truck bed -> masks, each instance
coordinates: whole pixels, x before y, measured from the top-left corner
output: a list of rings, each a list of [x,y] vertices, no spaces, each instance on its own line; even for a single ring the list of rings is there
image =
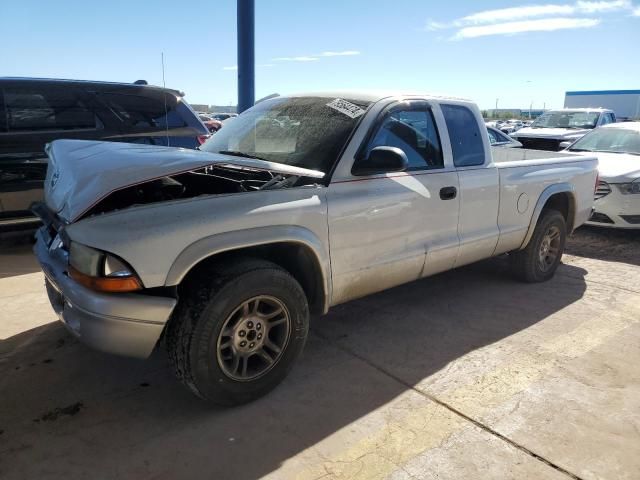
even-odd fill
[[[562,152],[557,152],[528,149],[513,148],[491,147],[493,160],[498,168],[505,167],[526,165],[552,163],[559,162],[568,162],[585,159],[585,157],[577,154]]]

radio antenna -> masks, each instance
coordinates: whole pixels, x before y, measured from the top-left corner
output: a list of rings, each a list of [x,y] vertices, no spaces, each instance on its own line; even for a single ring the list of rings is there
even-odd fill
[[[165,78],[164,52],[161,52],[162,77],[163,87],[164,108],[165,112],[165,126],[167,146],[170,146],[168,121],[169,123],[167,104],[167,98]]]

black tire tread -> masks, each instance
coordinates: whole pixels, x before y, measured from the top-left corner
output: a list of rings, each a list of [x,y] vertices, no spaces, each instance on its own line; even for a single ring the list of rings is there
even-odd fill
[[[271,270],[281,272],[282,268],[269,261],[247,257],[242,259],[236,259],[232,262],[224,262],[193,272],[181,288],[185,294],[178,303],[167,329],[166,338],[166,344],[169,360],[176,376],[189,390],[199,397],[206,400],[206,396],[198,389],[191,369],[192,365],[189,358],[194,334],[202,313],[213,295],[230,280],[260,270]]]
[[[530,283],[535,283],[549,280],[555,273],[557,267],[553,269],[545,275],[541,275],[537,272],[536,259],[538,244],[547,229],[549,224],[555,222],[559,222],[563,225],[562,234],[564,237],[559,255],[562,256],[566,237],[566,222],[564,216],[558,211],[554,209],[543,210],[537,223],[533,234],[528,244],[524,249],[510,253],[510,264],[512,272],[517,279],[523,282]]]

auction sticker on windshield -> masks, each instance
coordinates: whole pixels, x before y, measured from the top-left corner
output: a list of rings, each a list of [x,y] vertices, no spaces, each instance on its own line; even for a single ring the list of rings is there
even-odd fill
[[[345,100],[337,98],[327,104],[327,106],[344,114],[352,118],[356,118],[362,115],[366,111],[358,106]]]

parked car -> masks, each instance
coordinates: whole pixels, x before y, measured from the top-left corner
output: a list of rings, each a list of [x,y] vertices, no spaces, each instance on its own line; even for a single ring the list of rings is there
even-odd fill
[[[518,148],[522,148],[522,144],[512,138],[506,134],[495,128],[487,127],[488,136],[489,136],[490,145],[497,147]]]
[[[158,343],[165,344],[177,377],[196,395],[219,404],[230,405],[251,401],[272,389],[287,375],[303,348],[308,332],[310,314],[324,314],[334,305],[506,252],[516,276],[526,282],[550,280],[560,262],[567,235],[587,220],[591,211],[597,166],[596,157],[509,149],[491,149],[479,109],[471,102],[440,97],[324,94],[270,98],[248,109],[204,144],[201,151],[62,139],[51,144],[44,202],[36,208],[45,223],[38,234],[35,250],[44,272],[52,306],[72,333],[93,348],[119,354],[147,358]]]
[[[640,229],[640,122],[610,124],[602,128],[596,129],[575,142],[567,151],[583,153],[590,156],[595,154],[598,158],[599,181],[595,196],[594,211],[591,217],[587,223],[592,225],[619,228],[634,229]]]
[[[233,113],[216,113],[212,114],[213,118],[222,122],[223,122],[231,118],[238,116],[237,114]]]
[[[498,127],[497,128],[504,133],[509,135],[517,131],[523,127],[523,123],[521,121],[517,120],[509,120],[505,122],[504,122]]]
[[[198,114],[199,118],[211,133],[217,132],[222,126],[222,122],[213,118],[212,116],[204,114]]]
[[[525,127],[512,134],[513,138],[521,142],[525,148],[554,151],[558,151],[564,148],[563,142],[573,142],[595,128],[616,122],[616,117],[612,110],[598,108],[598,109],[577,108],[571,109],[550,110],[544,113],[533,122],[530,127]]]
[[[32,202],[42,200],[43,186],[47,165],[44,149],[46,143],[62,138],[91,140],[95,139],[155,145],[165,145],[195,148],[205,142],[209,132],[182,97],[182,92],[138,83],[132,84],[49,79],[19,78],[0,78],[0,231],[32,229],[39,223],[29,210]]]

